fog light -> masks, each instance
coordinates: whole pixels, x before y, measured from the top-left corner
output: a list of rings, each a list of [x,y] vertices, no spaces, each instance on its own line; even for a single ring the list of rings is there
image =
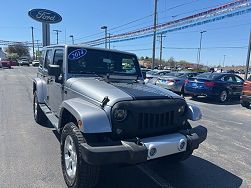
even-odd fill
[[[183,150],[184,149],[186,145],[186,141],[183,139],[181,139],[178,146],[179,151]]]
[[[154,156],[157,152],[157,149],[155,148],[151,148],[149,152],[150,157]]]
[[[183,114],[185,110],[185,106],[181,106],[178,110],[178,113]]]

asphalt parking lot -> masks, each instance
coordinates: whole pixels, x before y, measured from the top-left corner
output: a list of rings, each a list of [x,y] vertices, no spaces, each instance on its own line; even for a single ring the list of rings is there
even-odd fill
[[[102,174],[98,187],[177,187],[245,187],[251,187],[251,109],[242,108],[237,100],[229,102],[225,104],[219,104],[204,98],[200,98],[195,101],[189,97],[185,97],[188,103],[199,105],[203,113],[203,119],[197,122],[192,122],[193,126],[201,124],[208,128],[208,137],[198,150],[196,150],[191,158],[179,164],[170,164],[164,161],[153,161],[149,163],[135,166],[121,166],[103,167]],[[42,187],[51,188],[66,187],[63,178],[61,170],[59,144],[56,133],[53,128],[40,126],[34,122],[32,110],[32,78],[36,76],[36,68],[30,67],[15,67],[12,69],[0,69],[0,129],[0,187],[6,188],[11,187]]]

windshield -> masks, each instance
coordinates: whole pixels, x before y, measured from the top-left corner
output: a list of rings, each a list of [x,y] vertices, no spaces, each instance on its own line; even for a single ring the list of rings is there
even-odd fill
[[[116,74],[132,76],[132,75],[141,76],[139,65],[136,56],[117,52],[106,51],[102,50],[91,49],[72,47],[71,46],[68,50],[68,72],[71,74],[86,74],[90,73],[99,74]]]

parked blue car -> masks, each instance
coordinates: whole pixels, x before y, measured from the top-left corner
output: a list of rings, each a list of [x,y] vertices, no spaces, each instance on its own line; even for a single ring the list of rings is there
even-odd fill
[[[190,95],[195,98],[198,96],[205,96],[213,98],[217,100],[222,103],[234,96],[240,96],[242,91],[244,80],[240,77],[234,74],[228,73],[204,73],[192,78],[188,79],[185,84],[185,93]]]

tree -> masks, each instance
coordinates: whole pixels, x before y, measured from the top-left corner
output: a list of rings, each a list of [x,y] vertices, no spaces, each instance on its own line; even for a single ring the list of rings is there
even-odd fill
[[[42,58],[42,51],[35,51],[36,58],[39,59],[41,56]]]
[[[17,53],[10,53],[12,54],[7,54],[7,58],[10,60],[17,60],[19,57]]]
[[[17,43],[19,44],[10,45],[6,48],[5,52],[10,55],[11,54],[15,53],[16,54],[20,57],[25,56],[30,56],[29,53],[29,48],[23,44],[21,43]]]
[[[142,55],[140,58],[140,60],[144,60],[145,59]]]
[[[175,61],[173,57],[170,57],[168,61],[167,62],[170,66],[171,67],[175,67],[176,62]]]

